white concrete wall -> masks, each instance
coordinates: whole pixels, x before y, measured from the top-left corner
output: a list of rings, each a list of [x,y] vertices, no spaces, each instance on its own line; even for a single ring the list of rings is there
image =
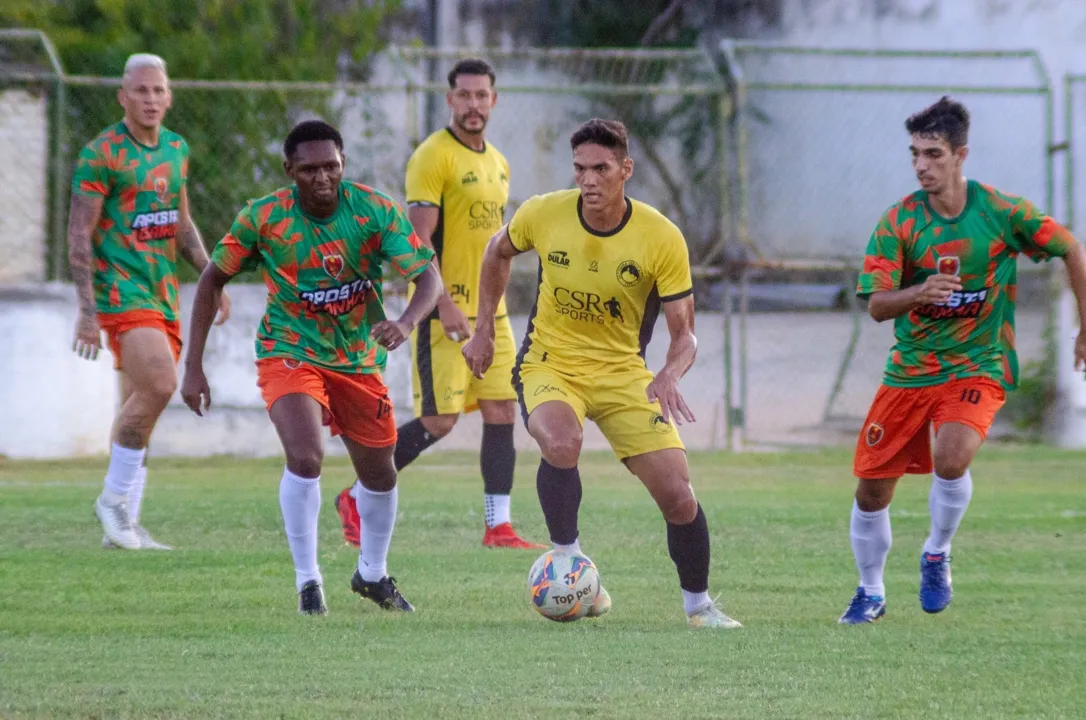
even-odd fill
[[[45,245],[47,214],[48,125],[46,119],[46,101],[44,95],[16,88],[0,92],[0,259],[0,285],[42,281],[45,276]]]
[[[110,428],[114,415],[118,393],[116,374],[112,370],[112,358],[107,349],[93,362],[81,359],[71,350],[77,308],[72,286],[54,285],[34,285],[0,288],[0,400],[0,455],[16,458],[55,458],[108,453]]]

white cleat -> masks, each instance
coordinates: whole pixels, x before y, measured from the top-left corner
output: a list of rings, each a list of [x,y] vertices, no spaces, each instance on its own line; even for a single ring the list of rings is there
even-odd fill
[[[612,604],[610,596],[606,589],[601,586],[597,595],[592,605],[586,615],[586,617],[599,617],[610,611]]]
[[[136,525],[134,528],[140,544],[138,549],[143,550],[153,550],[166,551],[173,550],[172,546],[160,543],[152,538],[147,530],[141,526]],[[102,548],[108,550],[117,549],[121,549],[120,546],[112,542],[107,536],[103,536],[102,543]]]
[[[126,501],[123,500],[115,504],[106,504],[100,494],[95,503],[95,512],[101,523],[105,537],[114,545],[120,548],[131,550],[140,550],[140,540],[130,519]]]
[[[700,628],[710,628],[733,629],[742,627],[741,623],[731,618],[716,606],[716,598],[699,607],[688,616],[688,623],[691,627]]]

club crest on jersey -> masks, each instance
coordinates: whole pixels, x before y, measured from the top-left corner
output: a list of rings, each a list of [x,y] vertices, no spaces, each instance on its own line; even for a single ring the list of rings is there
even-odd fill
[[[638,263],[632,260],[628,260],[619,264],[616,275],[619,282],[625,287],[632,287],[641,282],[643,275],[642,270]]]
[[[338,279],[344,268],[344,261],[341,255],[336,254],[323,257],[323,268],[328,275],[334,279]]]
[[[868,446],[875,446],[883,439],[885,432],[883,427],[877,423],[872,422],[867,428],[865,432],[865,441]]]
[[[658,412],[653,412],[650,417],[650,428],[654,431],[660,434],[665,434],[669,432],[671,428],[670,422],[664,418],[662,414]]]
[[[154,182],[154,187],[157,198],[162,203],[168,202],[170,194],[169,193],[169,184],[166,178],[162,177],[155,177]]]

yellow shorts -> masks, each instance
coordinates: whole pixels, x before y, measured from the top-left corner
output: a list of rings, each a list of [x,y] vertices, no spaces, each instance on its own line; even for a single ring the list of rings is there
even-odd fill
[[[494,362],[482,380],[473,377],[461,353],[462,342],[454,342],[445,335],[441,321],[434,319],[421,323],[411,337],[413,358],[413,396],[415,417],[432,417],[437,415],[458,414],[478,409],[478,400],[515,400],[517,396],[512,386],[512,371],[516,358],[515,340],[508,316],[496,319],[495,330],[495,353]]]
[[[674,424],[663,419],[658,402],[648,402],[645,392],[654,375],[642,365],[618,369],[589,376],[564,373],[541,363],[525,363],[514,371],[514,385],[517,390],[525,425],[534,409],[545,402],[552,401],[564,402],[573,409],[582,425],[585,419],[594,421],[608,441],[619,460],[663,449],[685,449]]]

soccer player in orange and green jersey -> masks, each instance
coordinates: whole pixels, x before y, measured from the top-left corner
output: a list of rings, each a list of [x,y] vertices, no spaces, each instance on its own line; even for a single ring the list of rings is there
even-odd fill
[[[230,232],[221,240],[199,282],[193,306],[182,398],[199,416],[210,404],[210,390],[201,361],[217,298],[228,281],[242,271],[260,271],[268,291],[266,312],[256,334],[257,381],[287,457],[280,485],[280,503],[295,568],[300,613],[327,613],[317,556],[317,531],[323,451],[322,422],[343,439],[361,484],[355,503],[363,522],[361,550],[351,585],[355,592],[389,610],[412,611],[387,572],[387,556],[397,509],[396,469],[392,461],[397,434],[391,401],[381,375],[388,351],[400,346],[435,307],[442,282],[432,263],[433,252],[416,237],[403,210],[387,196],[361,184],[343,181],[343,139],[334,127],[317,120],[299,123],[284,140],[285,169],[295,184],[249,203],[238,215]],[[415,285],[415,291],[399,320],[383,319],[382,278],[386,264]]]
[[[1015,345],[1015,305],[1017,258],[1023,254],[1036,262],[1062,257],[1082,318],[1086,322],[1086,254],[1072,234],[1028,201],[964,177],[969,117],[966,107],[946,97],[906,120],[914,166],[921,188],[891,207],[878,222],[867,248],[857,294],[869,300],[869,312],[878,321],[894,319],[895,339],[881,384],[857,442],[853,473],[859,480],[852,512],[850,534],[861,586],[840,621],[843,625],[869,623],[886,614],[883,570],[892,538],[888,510],[898,478],[907,473],[934,474],[930,495],[931,527],[921,555],[920,603],[927,613],[941,612],[951,602],[950,547],[973,492],[970,466],[1004,400],[1019,380]],[[1075,346],[1076,363],[1086,363],[1086,333],[1080,333]]]
[[[138,521],[146,479],[145,454],[151,432],[177,386],[176,367],[181,347],[178,301],[177,260],[179,255],[201,272],[208,260],[200,235],[190,216],[187,191],[189,152],[185,139],[161,125],[172,100],[164,61],[156,55],[138,54],[128,58],[118,98],[125,112],[121,121],[109,127],[82,149],[74,172],[68,233],[70,267],[79,303],[74,351],[88,359],[96,359],[104,329],[121,379],[122,405],[114,427],[110,462],[102,493],[94,505],[104,530],[103,547],[133,549],[170,549],[154,541]],[[222,297],[220,323],[229,316],[229,299]]]

